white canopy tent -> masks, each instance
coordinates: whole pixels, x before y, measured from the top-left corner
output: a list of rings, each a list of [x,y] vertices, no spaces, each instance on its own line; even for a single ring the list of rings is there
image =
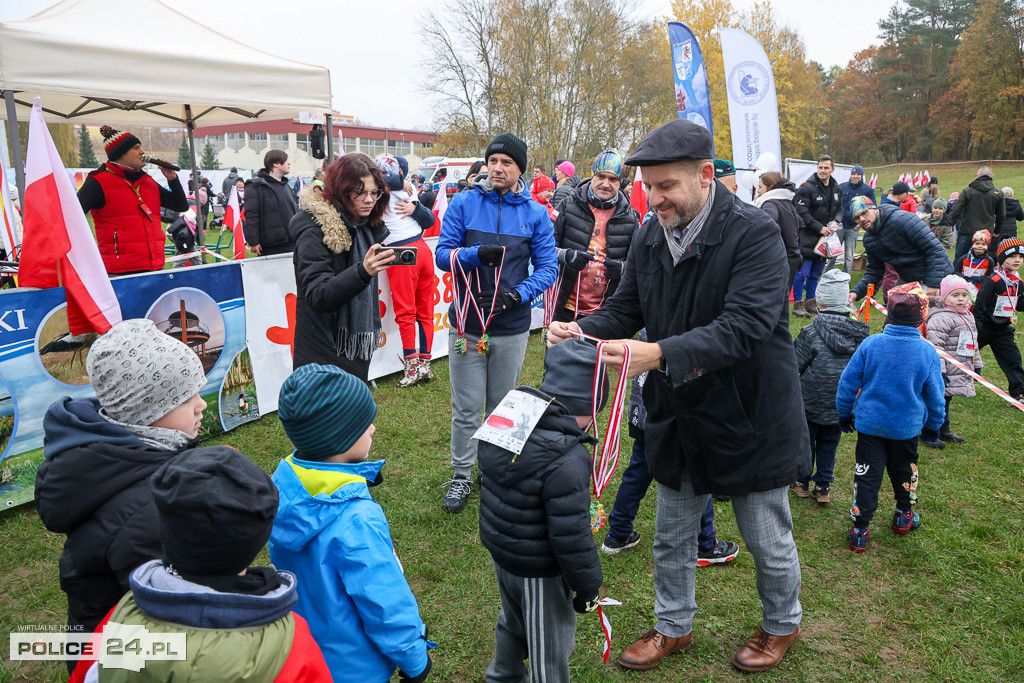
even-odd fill
[[[279,118],[310,112],[326,114],[328,142],[331,138],[331,76],[326,68],[277,57],[230,38],[155,0],[63,0],[25,20],[0,22],[0,86],[6,105],[0,117],[12,122],[27,120],[34,97],[39,95],[50,123],[107,123],[117,126],[174,121],[187,127],[192,151],[192,167],[196,169],[193,130],[198,120],[205,124],[242,119]],[[24,177],[16,124],[7,126],[20,191],[24,192]],[[132,30],[111,31],[111,17],[132,17]],[[165,41],[154,40],[151,29],[158,28]]]

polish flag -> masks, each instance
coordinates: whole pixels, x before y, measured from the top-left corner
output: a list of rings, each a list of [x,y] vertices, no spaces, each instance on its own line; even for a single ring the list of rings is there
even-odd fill
[[[923,172],[923,181],[926,186],[929,182],[930,184],[931,179],[930,175],[927,169]]]
[[[641,167],[637,167],[635,177],[630,196],[630,203],[632,208],[638,212],[642,220],[649,210],[646,192],[643,185]]]
[[[62,163],[42,116],[40,97],[36,96],[30,117],[26,169],[26,186],[24,206],[24,236],[19,271],[19,285],[30,287],[49,288],[64,286],[67,296],[70,331],[73,335],[95,331],[102,334],[122,320],[121,310],[71,179]]]
[[[917,171],[914,176],[914,185],[919,187],[922,183],[922,176],[921,171]]]
[[[437,222],[441,223],[448,206],[447,193],[447,185],[444,183],[440,183],[434,206],[434,211],[437,217]]]
[[[232,231],[234,236],[234,259],[239,260],[245,258],[245,246],[244,237],[242,229],[242,217],[238,201],[237,187],[233,186],[230,191],[228,202],[225,212],[223,221],[223,225]]]
[[[872,189],[876,189],[877,188],[878,178],[877,174],[872,174],[868,184],[869,184]]]

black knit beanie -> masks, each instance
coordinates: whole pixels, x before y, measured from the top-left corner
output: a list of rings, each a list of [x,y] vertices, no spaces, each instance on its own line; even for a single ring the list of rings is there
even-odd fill
[[[150,484],[158,512],[164,563],[184,574],[210,576],[226,576],[236,574],[249,567],[269,539],[278,505],[278,491],[270,477],[243,454],[232,448],[219,446],[187,450],[167,462],[151,477]]]
[[[544,374],[540,390],[554,397],[574,416],[582,416],[591,415],[592,410],[594,375],[598,356],[596,346],[584,340],[578,339],[568,339],[547,349],[544,364]],[[607,371],[602,370],[601,394],[598,403],[598,413],[602,410],[607,399],[608,387]]]
[[[139,138],[127,131],[118,131],[110,126],[104,125],[99,129],[104,139],[104,147],[108,160],[115,161],[121,157],[137,144],[141,144]]]
[[[485,156],[485,164],[490,156],[495,153],[502,153],[507,155],[513,159],[520,170],[521,173],[525,173],[527,165],[527,145],[522,139],[512,133],[502,133],[493,139],[486,149]]]

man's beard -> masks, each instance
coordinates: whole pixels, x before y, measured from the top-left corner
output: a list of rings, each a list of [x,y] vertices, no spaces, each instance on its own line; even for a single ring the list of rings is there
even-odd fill
[[[676,211],[675,215],[665,223],[659,214],[658,217],[659,223],[666,229],[671,230],[689,225],[699,212],[703,205],[704,201],[699,195],[693,201],[682,204],[674,204]]]

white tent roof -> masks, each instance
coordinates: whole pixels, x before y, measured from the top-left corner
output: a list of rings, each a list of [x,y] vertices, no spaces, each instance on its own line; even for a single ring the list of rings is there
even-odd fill
[[[0,22],[0,89],[15,91],[18,119],[27,120],[34,96],[39,95],[45,111],[66,121],[123,124],[185,121],[184,104],[191,105],[192,118],[206,124],[249,118],[295,117],[301,111],[331,113],[331,87],[328,69],[274,56],[227,37],[156,0],[63,0],[26,20]],[[115,32],[110,28],[121,17],[131,17],[131,22]],[[7,116],[0,106],[0,119]]]

